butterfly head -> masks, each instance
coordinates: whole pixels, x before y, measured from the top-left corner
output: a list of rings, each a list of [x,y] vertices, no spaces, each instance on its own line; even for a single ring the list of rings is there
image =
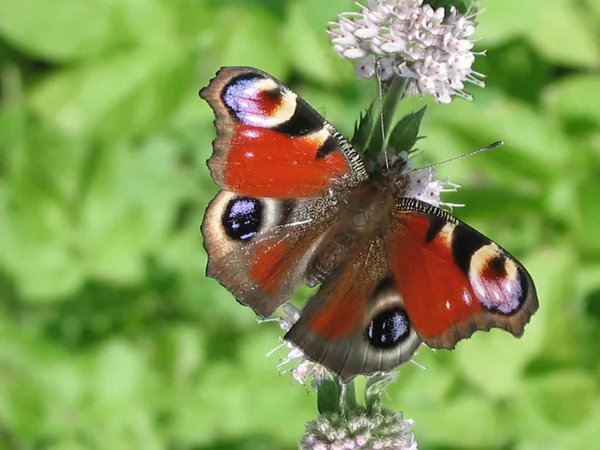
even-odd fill
[[[415,182],[413,175],[412,160],[406,152],[397,153],[389,152],[385,152],[372,159],[367,159],[365,162],[370,179],[380,179],[379,184],[391,193],[395,198],[409,196],[411,192],[411,187]]]

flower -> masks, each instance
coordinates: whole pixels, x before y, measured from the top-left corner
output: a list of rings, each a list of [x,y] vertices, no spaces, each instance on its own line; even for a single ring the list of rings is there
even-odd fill
[[[320,417],[306,424],[306,431],[300,443],[300,449],[342,450],[346,449],[417,450],[417,445],[411,430],[413,423],[412,419],[406,419],[402,413],[393,411],[383,406],[382,397],[388,386],[395,382],[398,376],[395,371],[368,376],[364,391],[364,403],[359,402],[356,396],[356,391],[353,381],[345,383],[335,377],[328,377],[318,388]]]
[[[303,351],[289,342],[285,341],[269,353],[269,355],[280,348],[285,347],[289,349],[289,354],[278,363],[277,369],[281,371],[284,367],[291,363],[297,363],[290,371],[294,379],[299,383],[305,385],[310,379],[312,388],[317,388],[328,372],[324,366],[306,359]],[[296,323],[300,316],[301,310],[292,304],[288,302],[282,306],[284,316],[275,320],[277,321],[281,329],[287,332]]]
[[[407,190],[404,196],[414,198],[431,204],[438,207],[446,207],[450,209],[463,206],[463,204],[444,202],[440,199],[443,192],[457,192],[461,185],[456,184],[444,179],[437,179],[435,170],[433,166],[427,166],[415,169],[413,167],[413,157],[410,157],[406,152],[402,152],[397,156],[406,162],[402,174],[408,178]]]
[[[395,74],[409,80],[406,91],[410,95],[431,95],[440,103],[450,103],[452,94],[471,100],[471,96],[464,91],[465,81],[483,87],[482,74],[471,70],[476,54],[472,50],[474,42],[468,39],[475,31],[473,19],[476,13],[463,15],[452,5],[448,13],[441,7],[434,10],[429,4],[423,4],[423,0],[367,0],[367,6],[361,6],[362,13],[341,13],[337,22],[332,22],[328,32],[335,51],[344,58],[354,60],[357,75],[361,77],[379,76],[381,80],[388,80]]]
[[[413,424],[412,419],[404,419],[404,414],[385,409],[376,414],[370,414],[363,407],[349,412],[334,414],[323,415],[307,424],[307,430],[300,444],[300,449],[343,450],[347,449],[398,450],[417,450],[417,444],[413,434],[410,430]]]

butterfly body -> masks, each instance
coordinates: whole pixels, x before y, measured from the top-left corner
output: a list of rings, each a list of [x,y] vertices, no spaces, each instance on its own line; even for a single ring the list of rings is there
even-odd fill
[[[411,175],[400,158],[390,165],[366,160],[340,133],[303,100],[265,72],[250,68],[222,68],[201,95],[215,111],[217,132],[213,155],[208,163],[213,178],[222,189],[208,207],[202,229],[209,258],[207,274],[222,283],[243,304],[250,306],[259,316],[268,317],[291,296],[297,285],[321,286],[284,338],[303,350],[306,356],[339,374],[344,379],[389,369],[410,359],[421,341],[434,348],[450,348],[476,331],[500,327],[519,337],[538,305],[533,282],[523,266],[498,245],[442,209],[409,195]]]

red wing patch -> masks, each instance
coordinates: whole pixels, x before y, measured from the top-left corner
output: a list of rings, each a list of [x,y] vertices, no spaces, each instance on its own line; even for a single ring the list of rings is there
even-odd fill
[[[250,270],[250,276],[264,292],[271,293],[276,292],[280,287],[288,270],[291,270],[296,260],[289,258],[290,243],[284,240],[274,244],[270,239],[254,246],[253,253],[252,264]]]
[[[343,338],[355,330],[364,320],[367,309],[368,289],[372,287],[367,283],[358,283],[354,276],[354,270],[346,270],[336,281],[335,285],[328,292],[323,294],[319,308],[315,309],[308,321],[308,325],[313,332],[326,339],[331,340]]]
[[[231,148],[225,168],[225,182],[228,189],[240,194],[256,197],[289,198],[296,197],[314,197],[326,188],[335,184],[335,179],[340,179],[348,173],[348,167],[341,152],[331,153],[322,158],[317,158],[317,153],[323,145],[322,134],[293,137],[268,129],[238,124],[231,139]]]
[[[483,311],[469,280],[454,261],[451,245],[452,232],[455,225],[448,222],[434,238],[428,242],[427,235],[431,222],[427,216],[405,214],[402,218],[402,222],[394,232],[391,252],[393,269],[397,287],[403,299],[405,307],[413,325],[421,337],[426,341],[451,331],[454,325],[468,321],[470,317]]]

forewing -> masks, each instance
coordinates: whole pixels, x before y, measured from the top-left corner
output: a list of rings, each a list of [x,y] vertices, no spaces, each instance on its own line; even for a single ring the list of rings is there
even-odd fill
[[[292,198],[312,197],[320,195],[330,187],[352,187],[368,177],[361,156],[342,135],[302,99],[273,77],[256,69],[244,67],[226,67],[221,69],[207,87],[200,91],[200,95],[210,104],[216,115],[217,136],[213,144],[214,152],[208,163],[213,178],[222,188],[239,194],[253,197]]]

